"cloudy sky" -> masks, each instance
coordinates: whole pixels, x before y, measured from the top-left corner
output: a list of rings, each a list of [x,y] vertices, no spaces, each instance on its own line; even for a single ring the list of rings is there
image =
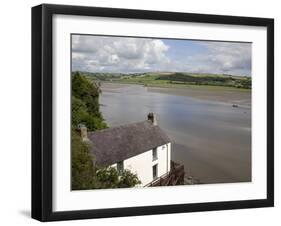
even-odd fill
[[[145,72],[159,71],[164,72],[170,71],[185,72],[212,73],[220,73],[251,76],[251,43],[240,43],[201,41],[165,39],[136,38],[101,36],[79,35],[72,35],[72,71],[78,70],[92,72],[114,72],[118,73]]]

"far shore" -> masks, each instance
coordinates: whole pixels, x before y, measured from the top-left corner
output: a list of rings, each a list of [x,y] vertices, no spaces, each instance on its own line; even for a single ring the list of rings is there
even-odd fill
[[[185,96],[202,100],[214,101],[227,103],[239,106],[244,106],[251,107],[251,90],[240,89],[231,87],[211,86],[205,86],[193,85],[181,87],[180,86],[176,87],[161,87],[148,85],[147,88],[149,92],[154,92],[167,94],[174,95]],[[117,89],[126,86],[135,85],[139,85],[144,86],[141,84],[130,84],[111,82],[102,82],[102,89]]]

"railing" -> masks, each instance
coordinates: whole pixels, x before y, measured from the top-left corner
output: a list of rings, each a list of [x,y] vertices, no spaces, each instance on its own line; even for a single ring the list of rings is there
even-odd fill
[[[185,173],[184,170],[184,166],[178,163],[171,161],[171,171],[157,178],[153,181],[145,186],[145,187],[156,186],[167,186],[180,185],[184,184],[184,177]]]

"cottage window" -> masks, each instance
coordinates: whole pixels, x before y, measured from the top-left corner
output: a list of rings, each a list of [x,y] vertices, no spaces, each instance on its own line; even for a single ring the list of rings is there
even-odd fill
[[[153,180],[157,178],[158,176],[158,164],[154,165],[153,165],[152,169],[153,167],[152,171],[153,169]]]
[[[117,162],[117,170],[119,175],[121,175],[122,174],[124,169],[124,165],[123,161],[119,161],[121,162]]]
[[[152,157],[153,161],[154,161],[158,159],[157,152],[157,148],[154,148],[152,152],[152,155],[153,159]]]

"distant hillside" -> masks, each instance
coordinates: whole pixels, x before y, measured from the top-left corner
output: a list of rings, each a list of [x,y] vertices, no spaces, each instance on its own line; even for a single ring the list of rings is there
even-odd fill
[[[148,86],[159,86],[163,85],[167,86],[186,85],[198,85],[217,86],[232,87],[246,89],[251,89],[251,77],[243,76],[237,76],[225,74],[218,74],[196,73],[174,72],[160,72],[138,73],[127,74],[117,73],[95,73],[83,72],[83,74],[90,78],[95,79],[102,81],[106,81],[124,83],[136,84],[140,84]]]
[[[237,77],[226,75],[202,74],[192,74],[178,73],[174,73],[172,74],[158,77],[157,80],[165,80],[170,82],[171,83],[183,83],[197,85],[205,85],[222,86],[226,86],[240,88],[250,89],[251,87],[251,78],[249,77],[241,77],[235,76]]]

